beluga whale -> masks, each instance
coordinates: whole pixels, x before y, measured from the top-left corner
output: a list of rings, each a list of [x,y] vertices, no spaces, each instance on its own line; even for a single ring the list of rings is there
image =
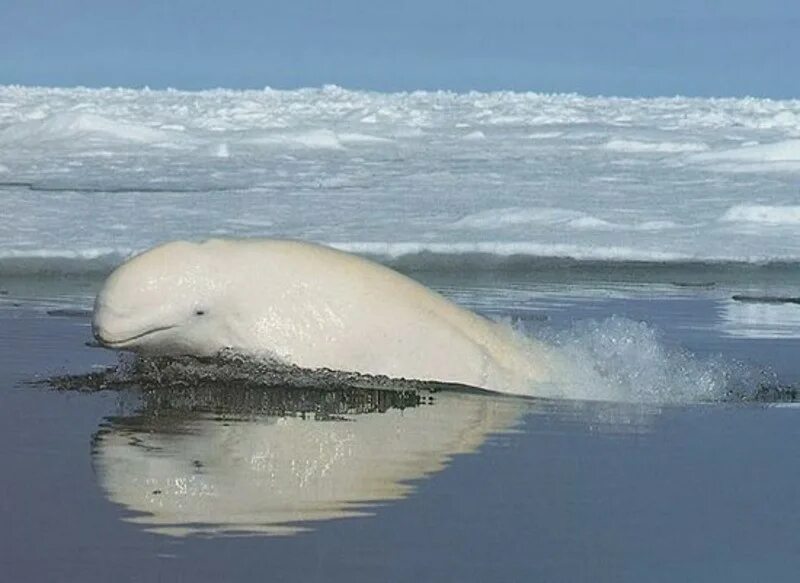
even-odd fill
[[[461,385],[506,393],[535,394],[534,386],[550,381],[553,359],[547,347],[515,332],[512,328],[469,311],[410,278],[376,262],[318,244],[288,240],[256,239],[214,239],[203,242],[176,241],[162,244],[129,259],[110,274],[96,297],[92,323],[94,337],[105,347],[151,355],[188,355],[210,358],[226,350],[308,369],[323,369],[403,379]]]

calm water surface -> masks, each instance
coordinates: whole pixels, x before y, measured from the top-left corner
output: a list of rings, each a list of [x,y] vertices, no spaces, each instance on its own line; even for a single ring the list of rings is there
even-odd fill
[[[800,409],[792,404],[734,402],[668,405],[543,401],[441,392],[416,398],[378,391],[233,392],[224,398],[207,391],[176,390],[153,397],[132,390],[92,392],[59,391],[27,382],[55,372],[87,372],[116,360],[112,354],[83,344],[91,338],[84,306],[54,313],[53,300],[19,301],[19,295],[4,297],[0,317],[0,507],[4,518],[0,538],[0,565],[10,580],[95,581],[120,580],[485,581],[489,580],[608,581],[794,581],[800,565],[800,456]],[[616,315],[647,322],[660,332],[661,343],[684,346],[700,357],[717,353],[769,369],[786,385],[799,379],[797,306],[752,306],[730,303],[726,295],[694,290],[673,294],[607,292],[599,294],[518,293],[513,310],[493,300],[491,287],[438,286],[451,296],[482,311],[523,319],[532,326],[568,327],[576,320]]]

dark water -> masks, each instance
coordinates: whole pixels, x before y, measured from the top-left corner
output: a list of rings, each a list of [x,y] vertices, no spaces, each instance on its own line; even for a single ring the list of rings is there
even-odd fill
[[[0,567],[8,581],[238,581],[261,580],[298,581],[794,581],[800,566],[800,408],[792,404],[729,402],[674,405],[541,401],[443,392],[421,395],[419,402],[368,390],[348,399],[336,392],[270,393],[265,396],[245,391],[222,401],[182,386],[166,396],[124,391],[60,391],[27,382],[61,372],[85,373],[115,361],[113,354],[83,345],[89,338],[88,320],[80,311],[51,312],[30,302],[16,308],[9,297],[0,311],[0,506]],[[797,357],[800,339],[788,308],[741,309],[726,299],[691,290],[679,296],[600,296],[578,299],[545,294],[517,303],[519,317],[534,324],[568,328],[572,320],[617,315],[647,321],[660,331],[663,342],[684,346],[700,356],[715,353],[768,369],[789,385],[800,377]],[[470,296],[477,308],[494,305],[485,289]]]

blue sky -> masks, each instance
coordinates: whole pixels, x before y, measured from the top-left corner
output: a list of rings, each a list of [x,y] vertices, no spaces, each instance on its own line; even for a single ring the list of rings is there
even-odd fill
[[[358,0],[288,0],[281,2],[246,0],[49,0],[0,0],[0,84],[175,87],[193,89],[221,86],[239,88],[318,86],[326,83],[377,90],[448,89],[461,91],[504,89],[634,96],[669,95],[800,97],[800,0],[559,0],[547,2],[516,0],[414,0],[389,2]]]

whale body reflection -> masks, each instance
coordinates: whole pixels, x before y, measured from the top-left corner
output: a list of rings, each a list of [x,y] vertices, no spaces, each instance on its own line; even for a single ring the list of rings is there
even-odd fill
[[[492,434],[513,428],[522,411],[518,400],[446,392],[398,402],[390,391],[364,390],[348,393],[349,405],[344,406],[335,392],[288,391],[273,393],[267,412],[244,413],[242,407],[232,407],[229,392],[226,404],[198,412],[195,407],[145,407],[133,416],[114,418],[96,434],[93,461],[99,482],[109,499],[130,511],[127,519],[153,531],[174,536],[246,533],[271,535],[290,534],[311,527],[306,523],[367,514],[379,502],[403,498],[413,491],[413,481],[442,470],[453,456],[475,451]],[[279,394],[281,407],[275,408],[275,394]],[[354,396],[359,397],[357,407],[352,405]]]

